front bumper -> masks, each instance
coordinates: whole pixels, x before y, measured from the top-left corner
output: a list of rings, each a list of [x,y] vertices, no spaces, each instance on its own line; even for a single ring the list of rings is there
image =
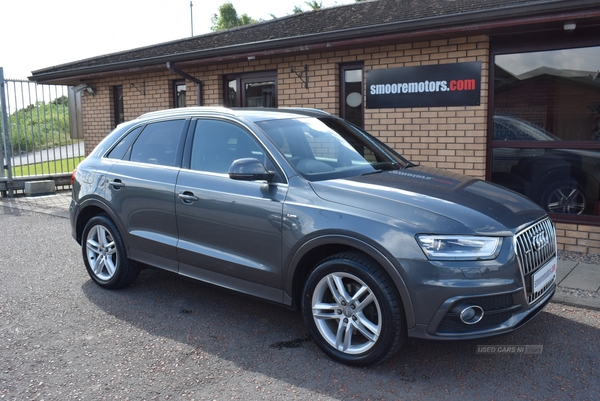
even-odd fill
[[[535,303],[527,305],[523,289],[509,292],[472,297],[455,297],[448,300],[440,307],[429,324],[417,324],[407,332],[410,337],[441,340],[464,340],[490,337],[508,333],[517,330],[540,313],[551,300],[556,290],[556,285],[554,282],[544,294]],[[457,313],[453,312],[454,305],[467,305],[469,304],[481,307],[483,311],[483,316],[480,321],[474,324],[466,324],[461,321]]]

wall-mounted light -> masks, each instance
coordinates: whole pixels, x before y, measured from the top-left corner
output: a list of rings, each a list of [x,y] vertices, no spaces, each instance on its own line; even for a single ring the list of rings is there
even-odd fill
[[[83,83],[74,87],[73,88],[74,93],[77,93],[85,90],[87,93],[93,96],[95,93],[94,89],[90,86],[87,84]]]
[[[249,56],[247,57],[248,61],[253,61],[255,60],[255,56]]]
[[[576,28],[576,23],[572,21],[567,21],[569,22],[565,22],[563,27],[564,27],[565,32],[570,33],[572,33]]]

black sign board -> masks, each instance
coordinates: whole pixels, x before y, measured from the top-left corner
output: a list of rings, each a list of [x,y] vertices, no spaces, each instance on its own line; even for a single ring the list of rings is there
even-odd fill
[[[462,63],[431,65],[385,69],[375,69],[366,71],[366,107],[371,109],[376,108],[397,108],[453,106],[469,106],[480,105],[481,89],[481,62],[468,62]]]

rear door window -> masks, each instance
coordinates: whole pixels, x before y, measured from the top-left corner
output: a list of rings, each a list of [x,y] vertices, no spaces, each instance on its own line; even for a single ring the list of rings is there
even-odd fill
[[[136,162],[146,163],[165,166],[175,166],[178,159],[178,150],[181,143],[181,138],[187,120],[181,119],[179,120],[163,121],[149,124],[145,127],[131,148],[129,160]]]

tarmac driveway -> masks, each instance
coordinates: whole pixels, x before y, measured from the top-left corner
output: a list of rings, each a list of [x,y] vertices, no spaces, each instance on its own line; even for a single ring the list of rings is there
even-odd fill
[[[91,282],[84,268],[79,247],[71,238],[68,220],[49,215],[8,208],[0,209],[0,399],[16,400],[181,399],[188,400],[273,399],[298,400],[497,399],[522,397],[526,399],[595,399],[600,392],[600,367],[598,361],[600,338],[600,312],[552,304],[534,321],[514,334],[478,342],[438,343],[419,341],[411,342],[391,360],[369,369],[352,368],[332,362],[309,341],[299,313],[155,270],[145,270],[131,288],[117,291],[103,290]],[[477,345],[543,345],[542,354],[477,354]]]

